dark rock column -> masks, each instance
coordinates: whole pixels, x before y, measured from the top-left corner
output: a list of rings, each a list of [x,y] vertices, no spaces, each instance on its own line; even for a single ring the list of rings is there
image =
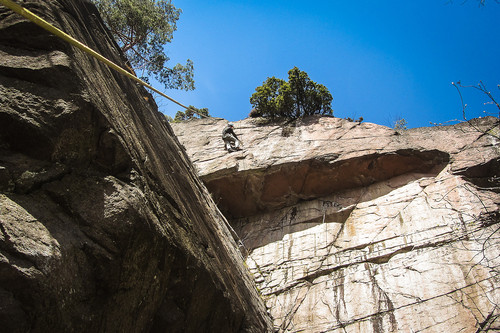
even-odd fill
[[[215,206],[165,119],[146,90],[4,7],[0,6],[0,326],[9,332],[146,332],[266,332],[271,325],[262,301],[248,274],[226,221]],[[124,57],[106,29],[95,8],[89,1],[61,0],[47,2],[28,0],[21,4],[116,63],[123,63]]]

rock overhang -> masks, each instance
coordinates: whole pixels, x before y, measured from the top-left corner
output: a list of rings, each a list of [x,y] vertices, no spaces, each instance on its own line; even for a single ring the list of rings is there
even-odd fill
[[[210,177],[202,178],[222,212],[229,218],[240,218],[293,205],[301,201],[305,201],[327,196],[348,189],[368,186],[374,183],[387,180],[408,173],[428,173],[437,174],[448,164],[450,157],[448,153],[437,150],[428,150],[403,149],[390,152],[369,154],[364,156],[343,159],[336,155],[317,156],[313,158],[292,163],[278,164],[262,169],[251,170],[229,173],[219,177]]]
[[[491,117],[473,120],[469,123],[462,123],[452,126],[442,126],[419,128],[398,132],[387,127],[369,123],[359,123],[329,116],[312,116],[296,120],[268,121],[261,119],[245,119],[235,123],[235,131],[244,143],[243,151],[228,154],[224,150],[220,133],[228,121],[218,118],[198,119],[172,125],[174,130],[220,209],[230,218],[244,217],[330,194],[350,188],[361,187],[408,173],[430,173],[436,175],[448,164],[462,173],[477,162],[468,160],[469,150],[482,149],[484,138],[478,127],[487,132],[498,127],[498,119]],[[484,156],[486,165],[496,158],[488,149]]]

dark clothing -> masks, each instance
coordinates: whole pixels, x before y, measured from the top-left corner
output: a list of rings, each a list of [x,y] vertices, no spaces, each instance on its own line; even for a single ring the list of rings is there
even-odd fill
[[[239,149],[239,140],[232,127],[231,126],[227,126],[223,129],[222,134],[222,138],[225,144],[225,149],[231,152]]]
[[[237,140],[238,138],[233,129],[233,127],[229,126],[227,126],[223,129],[222,134],[223,139],[224,139],[230,135],[234,136]]]

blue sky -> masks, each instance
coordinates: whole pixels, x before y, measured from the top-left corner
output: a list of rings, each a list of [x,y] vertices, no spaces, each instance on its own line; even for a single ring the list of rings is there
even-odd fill
[[[174,5],[183,10],[173,42],[167,46],[171,66],[188,58],[194,60],[196,91],[161,90],[186,105],[209,109],[211,115],[234,121],[246,118],[251,109],[249,100],[256,87],[272,76],[287,79],[287,71],[296,66],[306,72],[313,81],[325,85],[333,95],[334,116],[341,117],[362,118],[366,121],[389,126],[398,118],[406,119],[409,127],[429,126],[429,122],[440,123],[461,117],[460,97],[450,82],[461,80],[462,84],[475,85],[481,80],[500,101],[500,66],[500,5],[492,0],[487,0],[485,7],[479,7],[477,0],[461,1],[435,0],[339,1],[335,0],[317,1],[239,1],[173,0]],[[471,118],[484,115],[483,110],[499,115],[492,105],[482,105],[488,98],[472,89],[463,89],[463,94],[468,107],[467,117]],[[173,103],[157,98],[161,111],[172,117],[181,108]]]

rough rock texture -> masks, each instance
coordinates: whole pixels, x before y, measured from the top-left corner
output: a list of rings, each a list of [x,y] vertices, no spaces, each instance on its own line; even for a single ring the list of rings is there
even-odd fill
[[[0,331],[8,332],[267,332],[272,324],[225,219],[217,209],[163,116],[159,113],[151,97],[144,89],[0,5]],[[66,0],[40,1],[21,1],[24,6],[117,63],[123,63],[122,57],[90,1]]]
[[[499,173],[500,167],[499,123],[497,118],[479,119],[453,126],[411,129],[400,133],[386,127],[368,123],[357,123],[331,117],[312,117],[292,122],[267,123],[260,119],[248,119],[235,123],[235,131],[244,142],[244,150],[232,153],[224,152],[220,134],[227,121],[219,119],[196,120],[172,125],[216,202],[242,240],[247,260],[274,320],[275,330],[282,332],[463,332],[499,331],[500,279],[499,273],[500,255]]]

